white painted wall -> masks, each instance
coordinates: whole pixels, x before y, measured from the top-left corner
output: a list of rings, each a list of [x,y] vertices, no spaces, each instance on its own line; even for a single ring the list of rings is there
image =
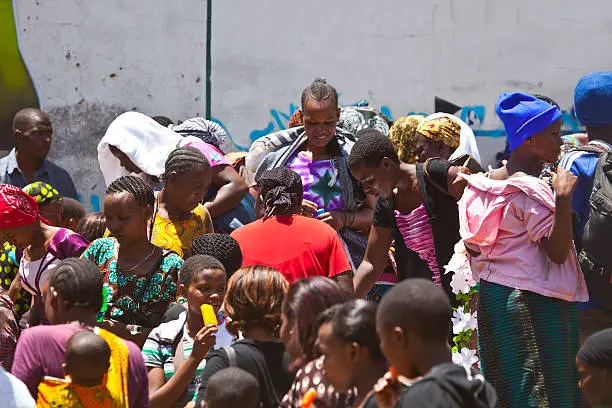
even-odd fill
[[[577,78],[594,69],[612,69],[612,54],[607,52],[612,34],[611,1],[541,0],[537,1],[453,0],[408,1],[404,0],[309,0],[215,0],[213,5],[212,86],[212,115],[226,126],[236,145],[246,148],[261,129],[275,130],[287,124],[289,113],[299,105],[300,91],[316,76],[325,77],[341,91],[341,103],[350,104],[366,98],[373,106],[385,106],[395,118],[413,112],[432,112],[434,95],[464,106],[476,106],[475,110],[465,109],[479,135],[498,135],[501,126],[492,109],[499,92],[519,90],[550,95],[568,110]],[[54,158],[72,170],[85,201],[104,190],[95,158],[95,146],[105,127],[118,112],[134,108],[148,114],[164,114],[178,120],[204,113],[206,0],[17,0],[15,4],[23,55],[33,75],[45,108],[50,110],[55,120]],[[479,137],[485,158],[504,146],[502,138]],[[568,119],[566,129],[577,126]]]

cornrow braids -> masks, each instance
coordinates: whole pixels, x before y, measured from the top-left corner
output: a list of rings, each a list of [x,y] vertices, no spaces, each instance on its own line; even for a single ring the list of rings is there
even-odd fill
[[[338,108],[338,94],[336,89],[332,85],[328,84],[326,80],[322,78],[316,78],[312,83],[303,90],[301,97],[301,102],[302,110],[304,110],[307,99],[316,102],[331,101]]]
[[[134,197],[139,205],[144,206],[154,205],[155,199],[153,190],[150,185],[139,177],[131,176],[123,176],[111,183],[106,190],[107,195],[111,194],[128,193]]]
[[[201,235],[192,241],[192,253],[195,255],[206,255],[211,256],[223,264],[228,279],[241,267],[243,258],[241,250],[237,241],[229,235],[214,233]]]
[[[89,309],[93,312],[99,312],[102,306],[102,297],[103,279],[97,266],[90,260],[75,258],[66,258],[59,263],[56,268],[50,271],[47,278],[49,288],[53,287],[56,292],[61,296],[68,308],[79,307]]]
[[[192,170],[202,168],[206,170],[211,168],[209,161],[202,152],[195,148],[187,146],[177,148],[170,153],[165,163],[165,171],[162,177],[162,181],[166,182],[170,174],[174,173],[179,174]]]

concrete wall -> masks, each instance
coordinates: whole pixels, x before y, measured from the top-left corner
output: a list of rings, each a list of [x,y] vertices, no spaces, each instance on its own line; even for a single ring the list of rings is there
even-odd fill
[[[351,104],[364,99],[395,118],[411,112],[432,113],[435,95],[465,107],[460,114],[475,128],[486,160],[503,147],[502,128],[492,109],[499,92],[517,90],[546,94],[556,99],[564,109],[570,109],[573,87],[580,76],[592,70],[612,68],[612,54],[606,52],[612,36],[612,3],[605,0],[592,0],[587,3],[565,0],[516,1],[464,0],[431,0],[424,2],[400,0],[312,0],[308,2],[284,0],[216,0],[212,9],[212,116],[225,126],[237,148],[246,149],[257,136],[285,127],[292,112],[298,108],[301,89],[316,76],[325,77],[341,91],[341,104]],[[56,132],[52,157],[71,171],[84,200],[97,207],[96,195],[101,196],[104,185],[96,163],[95,148],[107,125],[121,111],[133,109],[149,114],[163,114],[178,120],[205,113],[205,63],[206,1],[190,0],[20,0],[14,3],[22,54],[34,80],[41,103],[53,116]],[[579,129],[569,113],[565,117],[564,130]]]

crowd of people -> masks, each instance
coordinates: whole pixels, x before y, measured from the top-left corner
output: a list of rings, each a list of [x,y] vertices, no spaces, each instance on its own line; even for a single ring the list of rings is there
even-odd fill
[[[508,136],[499,166],[482,166],[474,131],[457,117],[447,112],[390,119],[369,106],[339,107],[337,89],[319,78],[304,89],[289,128],[257,139],[248,152],[223,152],[228,137],[218,124],[198,117],[175,124],[169,119],[130,111],[115,118],[98,144],[98,159],[107,187],[101,213],[88,213],[77,200],[77,191],[68,172],[47,160],[54,130],[47,114],[34,108],[22,109],[14,118],[15,149],[0,161],[0,390],[9,407],[242,407],[246,408],[461,407],[612,407],[612,256],[607,244],[612,233],[612,71],[597,71],[578,79],[573,107],[587,134],[563,135],[561,110],[551,98],[519,92],[500,94],[495,108]],[[463,332],[456,327],[470,306],[476,310],[466,338],[479,346],[469,361],[462,361],[456,345]],[[464,253],[468,285],[459,289],[451,264]]]

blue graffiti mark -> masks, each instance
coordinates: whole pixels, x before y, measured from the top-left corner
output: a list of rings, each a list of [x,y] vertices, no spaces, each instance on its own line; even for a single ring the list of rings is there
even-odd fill
[[[470,127],[478,129],[481,127],[484,122],[486,112],[486,108],[480,104],[476,106],[467,106],[462,108],[460,114],[460,119],[467,123]]]
[[[393,115],[389,106],[384,105],[380,107],[380,112],[391,120],[395,120],[393,119]]]
[[[215,122],[222,126],[226,133],[230,142],[240,151],[247,151],[249,150],[249,146],[245,146],[241,145],[234,140],[230,133],[228,129],[221,120],[217,119],[218,118],[211,117],[211,119],[210,120]]]
[[[92,195],[90,198],[90,203],[94,212],[99,212],[101,207],[100,204],[100,198],[96,195]]]

